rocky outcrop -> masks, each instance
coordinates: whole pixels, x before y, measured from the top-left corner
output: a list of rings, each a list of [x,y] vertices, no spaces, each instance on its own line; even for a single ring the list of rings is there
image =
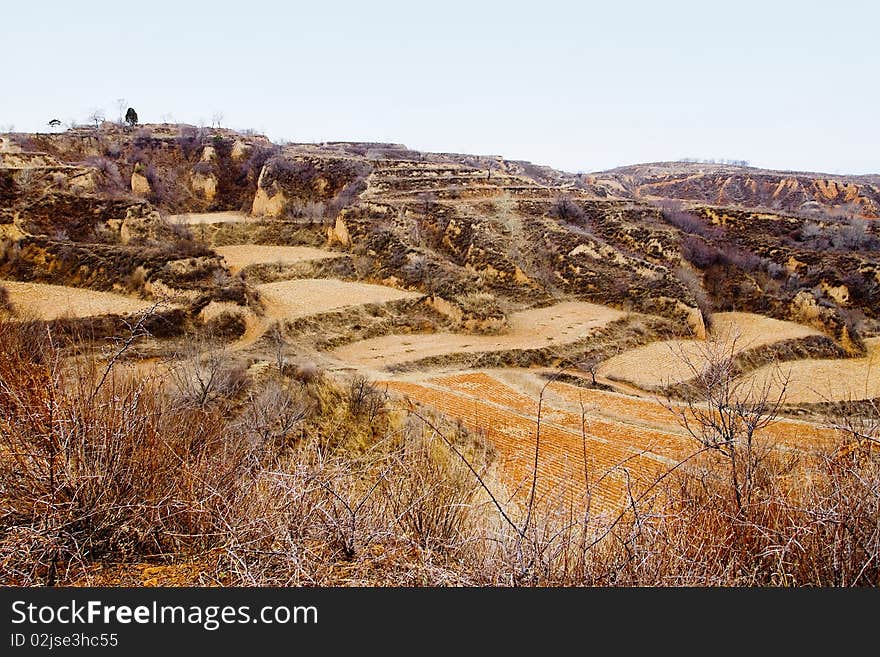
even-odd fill
[[[152,190],[149,181],[145,175],[138,171],[134,171],[131,176],[130,184],[132,193],[139,196],[144,197],[148,196]]]
[[[191,176],[190,183],[192,189],[203,197],[206,201],[211,202],[215,200],[218,184],[218,179],[213,173],[204,174],[196,172]]]
[[[666,198],[707,203],[722,206],[737,206],[747,208],[761,208],[791,212],[805,212],[838,209],[855,212],[867,217],[880,217],[880,186],[871,178],[854,176],[850,178],[829,175],[771,171],[739,166],[680,162],[668,162],[625,167],[594,175],[598,179],[612,179],[619,182],[636,197]]]
[[[251,213],[255,216],[261,217],[265,216],[272,217],[277,217],[282,215],[286,205],[287,200],[283,192],[279,190],[275,182],[268,183],[268,167],[264,166],[260,174],[257,184],[257,189],[253,201]]]

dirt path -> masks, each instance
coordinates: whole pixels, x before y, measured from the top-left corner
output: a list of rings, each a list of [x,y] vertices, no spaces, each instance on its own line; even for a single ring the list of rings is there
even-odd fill
[[[768,386],[773,399],[782,392],[782,383],[787,381],[785,389],[785,400],[789,403],[818,403],[830,401],[844,401],[880,398],[880,338],[865,340],[868,351],[867,357],[855,359],[808,359],[761,367],[743,378],[747,383],[759,387]]]
[[[285,264],[339,257],[339,253],[306,246],[273,246],[244,244],[216,247],[214,250],[223,257],[228,268],[233,272],[240,270],[250,265],[259,264],[278,263]]]
[[[0,285],[6,288],[17,316],[45,320],[52,320],[65,317],[79,318],[112,314],[124,315],[141,311],[151,307],[154,303],[117,294],[72,287],[44,284],[7,281],[0,281]]]
[[[696,340],[669,340],[649,344],[623,353],[604,362],[598,372],[598,376],[613,382],[620,382],[647,389],[684,382],[693,376],[689,363],[698,364],[704,359],[708,342]],[[730,312],[714,314],[712,336],[735,353],[777,342],[822,334],[815,329],[791,322],[778,320],[751,313]]]
[[[574,342],[589,335],[592,331],[624,316],[623,312],[609,307],[581,302],[565,302],[553,306],[514,313],[509,317],[509,331],[499,335],[477,335],[448,333],[391,335],[365,340],[341,347],[331,353],[337,358],[348,363],[371,367],[383,367],[434,356],[456,353],[473,353],[520,349],[537,348]]]

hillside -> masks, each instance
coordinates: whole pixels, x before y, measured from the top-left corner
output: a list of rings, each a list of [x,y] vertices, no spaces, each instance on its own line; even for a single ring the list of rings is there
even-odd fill
[[[494,315],[569,298],[656,314],[699,333],[709,311],[743,310],[809,323],[858,352],[858,336],[874,334],[878,304],[876,227],[844,209],[875,215],[877,188],[865,180],[778,173],[719,165],[664,164],[635,166],[588,176],[576,176],[502,158],[413,152],[400,145],[345,143],[275,145],[259,136],[173,125],[152,125],[130,130],[106,124],[100,129],[80,129],[52,135],[8,135],[3,138],[0,166],[3,195],[0,223],[5,246],[0,273],[9,279],[127,291],[151,299],[161,292],[187,296],[196,308],[216,299],[247,303],[241,281],[215,282],[230,273],[212,248],[235,239],[233,225],[214,223],[210,240],[180,239],[187,231],[167,218],[187,213],[244,212],[251,226],[248,243],[317,246],[329,241],[345,258],[333,263],[344,278],[392,283],[424,294],[476,326],[483,318],[462,299],[475,293],[491,295]],[[766,189],[779,211],[748,209],[763,204]],[[684,202],[672,208],[666,199]]]
[[[131,127],[106,123],[57,134],[0,134],[0,562],[12,583],[410,584],[789,583],[876,582],[876,491],[877,345],[880,338],[880,194],[876,178],[778,172],[727,165],[656,163],[577,175],[502,157],[413,151],[398,143],[274,143],[257,134],[164,123]],[[827,537],[833,523],[851,523],[859,537]]]

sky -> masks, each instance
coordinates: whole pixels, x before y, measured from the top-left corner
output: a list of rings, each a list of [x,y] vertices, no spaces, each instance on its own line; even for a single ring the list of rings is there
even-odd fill
[[[49,119],[84,122],[96,108],[117,119],[119,98],[136,109],[141,122],[176,121],[208,126],[221,114],[223,127],[257,130],[277,141],[389,141],[420,150],[500,155],[576,172],[596,171],[628,164],[686,158],[746,160],[758,167],[851,174],[880,173],[880,4],[874,0],[826,2],[770,0],[640,2],[636,0],[497,2],[446,0],[428,3],[412,1],[198,2],[132,0],[5,2],[0,10],[5,62],[0,94],[0,130],[43,131]]]

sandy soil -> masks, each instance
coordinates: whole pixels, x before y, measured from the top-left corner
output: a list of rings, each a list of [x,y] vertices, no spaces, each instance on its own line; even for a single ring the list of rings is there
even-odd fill
[[[773,398],[781,392],[783,383],[786,379],[785,400],[790,403],[819,403],[829,401],[844,401],[880,398],[880,338],[865,340],[868,351],[867,357],[855,359],[808,359],[784,363],[777,366],[767,365],[745,376],[745,381],[760,387],[767,385]]]
[[[345,307],[374,303],[383,303],[408,298],[419,298],[418,294],[384,286],[342,281],[334,279],[296,279],[265,284],[257,286],[267,310],[267,315],[276,318],[291,319],[315,314]]]
[[[336,257],[338,253],[310,247],[300,246],[233,245],[214,248],[216,252],[222,256],[230,270],[235,271],[254,264],[279,263],[285,264]]]
[[[623,312],[608,307],[580,302],[567,302],[548,307],[515,313],[510,316],[510,329],[504,334],[490,336],[446,333],[406,335],[390,335],[358,342],[341,347],[333,352],[334,356],[349,363],[366,366],[382,367],[449,353],[473,353],[517,349],[534,348],[574,342],[588,335],[595,329],[623,316]]]
[[[612,381],[622,381],[647,389],[681,382],[694,377],[688,363],[698,364],[704,359],[708,342],[695,340],[670,340],[650,344],[625,352],[606,361],[600,368],[598,374]],[[772,343],[820,334],[816,329],[791,322],[778,320],[751,313],[727,312],[714,315],[712,337],[721,345],[727,345],[736,353]]]
[[[240,212],[227,211],[225,212],[199,213],[192,213],[169,215],[165,218],[171,223],[178,223],[190,225],[203,224],[226,223],[236,223],[250,220],[247,215]]]
[[[128,314],[143,310],[153,306],[150,302],[111,293],[54,285],[5,281],[0,281],[0,285],[7,288],[17,316],[48,320],[66,317],[77,318],[110,314]]]

